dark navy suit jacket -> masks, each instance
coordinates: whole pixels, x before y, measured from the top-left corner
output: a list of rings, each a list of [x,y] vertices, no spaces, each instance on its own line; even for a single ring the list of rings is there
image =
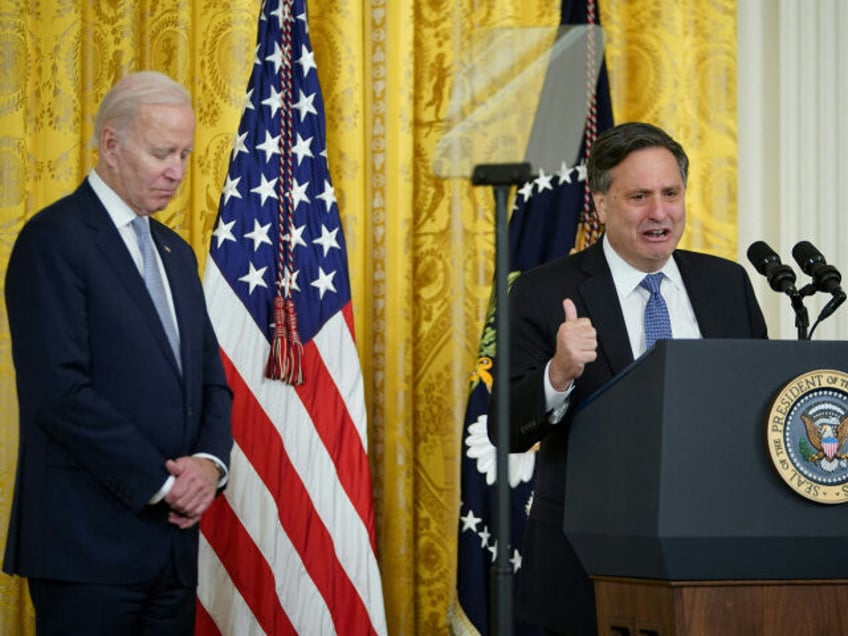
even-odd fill
[[[523,562],[519,574],[516,615],[530,622],[579,636],[595,633],[592,585],[562,531],[568,430],[573,408],[634,361],[624,320],[609,267],[603,253],[601,240],[586,249],[523,273],[513,284],[510,294],[511,451],[523,451],[542,441],[536,457],[534,499],[525,533]],[[734,262],[704,254],[677,249],[674,254],[703,338],[767,338],[765,321],[744,268]],[[597,359],[586,366],[583,374],[576,381],[569,408],[562,422],[552,425],[546,412],[543,378],[544,368],[555,352],[557,331],[564,318],[562,299],[572,298],[581,317],[589,317],[597,332]],[[491,410],[488,420],[490,438],[495,439],[497,413]],[[493,395],[491,405],[498,403]]]
[[[151,218],[151,231],[167,272],[181,338],[182,374],[178,367],[144,282],[111,218],[86,179],[76,191],[39,212],[20,231],[9,262],[5,290],[19,400],[20,433],[17,475],[3,571],[24,576],[99,583],[127,583],[152,579],[173,555],[179,577],[186,584],[196,584],[198,529],[181,530],[167,521],[168,505],[147,503],[167,479],[165,460],[204,451],[228,463],[232,440],[230,428],[231,397],[191,248],[177,234]]]

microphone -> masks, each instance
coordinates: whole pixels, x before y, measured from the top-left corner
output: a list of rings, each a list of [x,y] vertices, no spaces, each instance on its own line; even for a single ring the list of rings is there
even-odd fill
[[[793,256],[803,272],[810,276],[817,290],[837,296],[843,293],[840,286],[841,280],[841,275],[834,266],[827,264],[822,254],[809,241],[801,241],[795,245],[792,251]]]
[[[796,275],[790,266],[782,263],[777,253],[767,244],[763,241],[757,241],[748,246],[747,255],[749,260],[759,273],[766,277],[772,289],[779,292],[792,294],[796,293],[795,287]]]

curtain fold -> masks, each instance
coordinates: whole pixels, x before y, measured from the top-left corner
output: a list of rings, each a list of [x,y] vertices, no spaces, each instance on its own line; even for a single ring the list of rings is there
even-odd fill
[[[356,330],[369,412],[369,436],[380,559],[390,634],[442,634],[454,586],[462,422],[469,380],[492,281],[494,256],[493,196],[486,188],[473,188],[466,178],[439,178],[432,173],[433,149],[446,128],[457,61],[490,28],[557,25],[561,8],[546,0],[449,1],[379,0],[310,0],[310,29],[326,106],[329,162],[347,241]],[[197,116],[195,146],[187,179],[174,203],[158,216],[191,243],[203,268],[255,48],[257,0],[122,0],[7,0],[0,10],[0,268],[3,278],[12,244],[23,223],[39,209],[76,187],[96,159],[89,145],[96,106],[114,81],[128,71],[149,68],[164,71],[191,89]],[[667,128],[684,144],[693,162],[685,246],[735,256],[736,168],[735,3],[730,0],[659,0],[650,7],[623,0],[600,0],[616,122],[642,118]],[[0,541],[4,546],[17,452],[17,410],[5,302],[0,302]],[[0,633],[32,634],[32,614],[23,580],[0,575]]]

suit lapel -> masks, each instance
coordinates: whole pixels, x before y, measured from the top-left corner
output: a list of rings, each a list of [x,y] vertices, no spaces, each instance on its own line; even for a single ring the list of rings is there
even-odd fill
[[[674,257],[677,264],[693,309],[702,337],[706,338],[717,337],[726,332],[724,324],[726,312],[716,310],[715,301],[720,290],[716,288],[716,284],[710,272],[700,263],[697,267],[692,261],[692,254],[685,251],[675,251]]]
[[[126,291],[138,308],[142,320],[153,333],[160,347],[171,363],[175,371],[179,374],[167,337],[144,281],[123,240],[105,208],[86,180],[77,191],[84,221],[92,231],[95,244],[117,276]]]
[[[585,254],[581,269],[586,278],[578,285],[580,294],[597,332],[598,345],[609,362],[612,375],[617,374],[633,361],[632,352],[624,320],[618,300],[613,280],[599,240],[594,244],[585,250]]]

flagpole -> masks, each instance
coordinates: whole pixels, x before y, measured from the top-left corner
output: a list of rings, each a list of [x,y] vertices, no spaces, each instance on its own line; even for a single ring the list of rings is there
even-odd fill
[[[530,163],[512,163],[508,164],[483,164],[475,166],[471,179],[473,185],[489,185],[493,187],[495,202],[496,257],[495,279],[496,335],[496,350],[500,372],[496,373],[495,381],[497,397],[496,484],[497,553],[490,581],[490,634],[507,636],[512,633],[512,580],[513,574],[509,557],[510,535],[510,490],[508,478],[510,400],[509,391],[509,325],[508,294],[509,254],[507,200],[510,188],[528,182],[531,177]]]

